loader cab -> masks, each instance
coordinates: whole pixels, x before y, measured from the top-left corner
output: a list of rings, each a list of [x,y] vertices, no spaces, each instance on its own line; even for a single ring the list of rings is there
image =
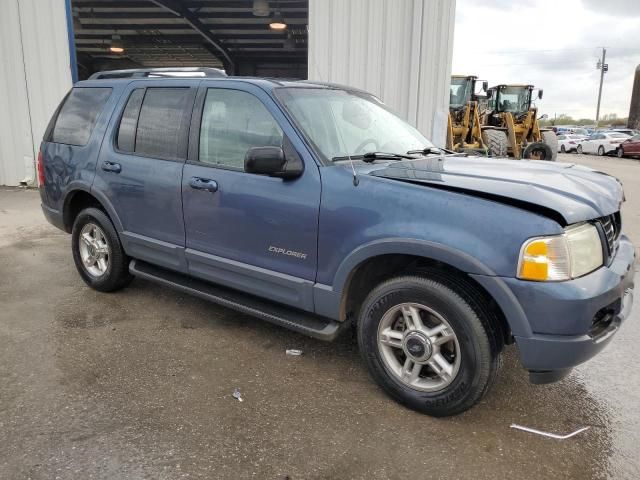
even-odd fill
[[[498,85],[490,89],[489,109],[493,113],[498,113],[509,112],[516,115],[528,112],[531,106],[534,87],[533,85]]]
[[[468,101],[477,101],[480,97],[481,93],[477,92],[479,82],[478,77],[474,76],[453,75],[451,78],[450,89],[450,109],[459,109],[467,105]],[[487,92],[488,84],[486,81],[482,81],[481,88],[483,92]]]

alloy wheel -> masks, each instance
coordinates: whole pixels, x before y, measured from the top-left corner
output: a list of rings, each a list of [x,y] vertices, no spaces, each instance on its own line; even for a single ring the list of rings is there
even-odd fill
[[[384,314],[379,324],[378,333],[378,348],[386,369],[399,381],[415,390],[432,392],[444,389],[455,379],[461,364],[460,348],[457,337],[450,325],[442,316],[432,309],[424,305],[416,303],[403,303],[394,306]]]
[[[99,277],[103,275],[107,272],[109,265],[110,250],[104,232],[100,227],[93,223],[87,223],[82,229],[80,233],[79,250],[80,256],[84,267],[88,273],[94,277]]]

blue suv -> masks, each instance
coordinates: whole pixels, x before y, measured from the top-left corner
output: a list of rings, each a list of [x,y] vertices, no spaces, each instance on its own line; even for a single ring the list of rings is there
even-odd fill
[[[38,164],[43,213],[51,223],[72,235],[72,254],[80,276],[90,287],[106,293],[124,287],[136,276],[158,282],[317,338],[331,340],[351,325],[357,330],[359,347],[371,375],[391,397],[414,409],[436,416],[458,414],[477,403],[495,381],[504,345],[516,343],[522,364],[535,384],[556,381],[607,346],[629,313],[633,299],[634,248],[621,229],[622,186],[614,177],[576,165],[479,158],[443,151],[394,114],[374,96],[352,88],[314,82],[227,77],[211,69],[187,71],[147,70],[103,72],[75,85],[55,113],[43,139]]]

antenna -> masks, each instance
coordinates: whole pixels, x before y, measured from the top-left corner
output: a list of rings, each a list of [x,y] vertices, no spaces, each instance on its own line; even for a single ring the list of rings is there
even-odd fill
[[[349,154],[341,132],[339,128],[337,128],[336,131],[338,135],[339,140],[341,147],[346,153],[346,155],[349,159],[353,175],[353,185],[358,187],[359,181],[355,168],[353,160],[350,153]],[[331,114],[333,118],[333,116],[333,112],[331,109]],[[336,123],[334,117],[334,124]]]

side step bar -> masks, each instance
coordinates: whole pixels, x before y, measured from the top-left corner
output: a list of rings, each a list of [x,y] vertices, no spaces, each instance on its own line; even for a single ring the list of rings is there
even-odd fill
[[[167,286],[241,312],[257,317],[272,323],[320,340],[330,341],[336,338],[346,327],[349,322],[340,322],[262,299],[249,294],[214,284],[156,266],[133,258],[128,269],[133,275]]]

